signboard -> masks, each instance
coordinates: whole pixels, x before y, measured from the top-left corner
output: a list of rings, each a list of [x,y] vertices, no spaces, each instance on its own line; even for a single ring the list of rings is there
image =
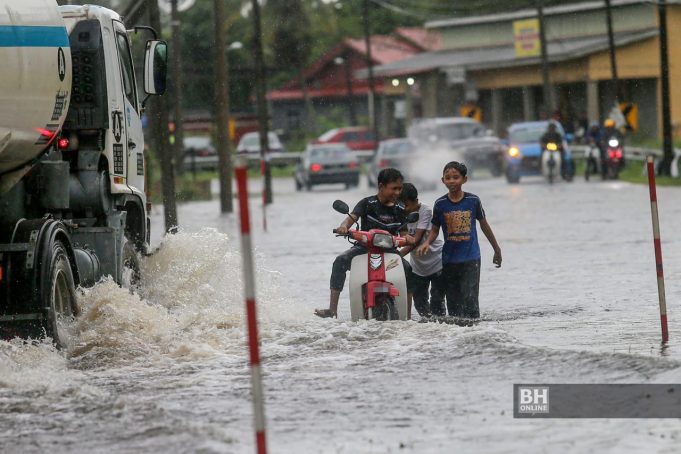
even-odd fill
[[[513,25],[515,48],[515,54],[516,58],[535,57],[540,55],[541,51],[539,35],[539,19],[528,19],[526,20],[513,21]]]

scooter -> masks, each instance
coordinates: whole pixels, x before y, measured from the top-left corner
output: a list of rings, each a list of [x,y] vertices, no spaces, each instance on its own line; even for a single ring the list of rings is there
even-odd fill
[[[561,164],[561,156],[560,149],[563,145],[552,142],[548,142],[542,154],[542,173],[547,179],[550,184],[553,184],[555,177],[560,174]]]
[[[350,229],[347,234],[337,236],[345,237],[354,244],[358,244],[367,248],[367,253],[354,257],[351,263],[349,286],[351,311],[351,317],[354,322],[360,319],[393,320],[407,320],[408,313],[406,279],[401,257],[395,249],[406,245],[406,238],[393,235],[386,230],[374,229],[367,231]],[[333,209],[342,214],[349,215],[349,205],[337,199],[333,204]],[[405,224],[400,229],[406,224],[418,221],[418,212],[408,214]],[[335,228],[332,233],[337,233]]]
[[[606,175],[608,179],[618,179],[623,162],[623,147],[621,141],[616,137],[610,137],[607,142],[606,163]]]
[[[585,170],[585,180],[589,181],[591,175],[602,173],[601,172],[602,163],[601,158],[601,152],[600,148],[596,145],[592,143],[588,145],[585,154],[585,159],[586,163]]]

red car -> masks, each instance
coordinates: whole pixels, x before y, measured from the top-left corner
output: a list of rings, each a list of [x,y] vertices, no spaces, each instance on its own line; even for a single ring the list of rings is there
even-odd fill
[[[339,143],[343,143],[349,148],[354,151],[365,150],[375,150],[377,144],[373,132],[365,127],[343,127],[330,130],[321,135],[318,139],[313,142],[316,144]]]

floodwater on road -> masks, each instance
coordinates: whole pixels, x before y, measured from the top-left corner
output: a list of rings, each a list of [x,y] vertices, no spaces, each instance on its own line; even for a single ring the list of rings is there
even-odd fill
[[[275,180],[274,204],[267,209],[268,233],[263,232],[260,198],[251,196],[269,448],[273,453],[438,453],[677,452],[681,441],[681,421],[672,419],[513,419],[513,383],[681,383],[681,310],[681,240],[677,235],[681,209],[678,188],[658,188],[670,326],[670,346],[662,351],[647,187],[618,182],[560,183],[550,187],[537,177],[510,186],[503,179],[471,178],[464,189],[479,195],[503,252],[503,267],[492,266],[492,250],[482,234],[481,323],[471,327],[434,323],[403,322],[350,322],[347,291],[342,294],[339,320],[319,319],[312,314],[314,307],[327,307],[331,263],[349,245],[330,233],[343,218],[330,207],[336,197],[352,206],[371,191],[364,186],[347,192],[340,186],[319,187],[310,192],[296,192],[290,179]],[[218,200],[179,205],[180,233],[161,239],[163,216],[157,209],[153,215],[153,243],[162,245],[154,255],[143,260],[143,286],[134,295],[107,280],[80,295],[81,314],[70,327],[69,348],[58,352],[48,343],[27,345],[19,341],[0,342],[0,452],[254,452],[254,441],[237,214],[220,216]],[[420,201],[431,205],[444,190],[420,194]]]

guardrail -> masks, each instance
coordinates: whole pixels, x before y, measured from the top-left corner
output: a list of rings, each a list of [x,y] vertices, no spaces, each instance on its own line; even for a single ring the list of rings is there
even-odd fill
[[[185,169],[191,171],[192,169],[199,170],[213,170],[217,168],[218,164],[218,157],[214,155],[212,156],[187,156],[184,161]],[[304,152],[268,152],[269,161],[272,166],[284,166],[298,164]],[[359,150],[351,152],[363,163],[370,161],[374,154],[374,150]],[[248,160],[249,166],[258,166],[260,162],[260,155],[253,154],[248,156]]]
[[[640,161],[646,162],[647,157],[652,155],[656,160],[663,156],[663,151],[660,149],[656,149],[637,147],[625,147],[624,150],[625,159]],[[679,160],[681,160],[681,150],[676,148],[673,150],[674,156],[671,166],[671,176],[677,178],[679,177]],[[570,148],[574,157],[583,158],[588,147],[585,145],[571,145]]]

